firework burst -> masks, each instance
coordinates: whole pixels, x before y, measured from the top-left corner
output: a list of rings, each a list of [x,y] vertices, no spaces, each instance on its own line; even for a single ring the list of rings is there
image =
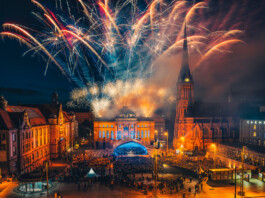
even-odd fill
[[[38,54],[46,60],[47,64],[45,71],[51,66],[55,66],[72,82],[78,87],[72,91],[71,100],[67,105],[74,106],[87,106],[89,102],[97,116],[103,115],[108,109],[122,105],[132,105],[138,113],[147,116],[151,115],[156,108],[165,101],[172,100],[172,94],[164,83],[152,83],[158,69],[160,60],[174,56],[180,53],[182,48],[184,23],[186,20],[188,33],[189,53],[198,55],[194,68],[206,63],[209,58],[217,53],[228,53],[231,45],[244,44],[241,38],[244,34],[239,22],[231,28],[226,29],[229,16],[237,9],[235,5],[220,21],[207,17],[211,1],[195,3],[186,1],[146,0],[139,1],[131,0],[109,1],[111,0],[99,1],[70,0],[66,1],[55,0],[56,7],[53,11],[37,0],[31,0],[39,11],[33,13],[41,24],[40,31],[30,29],[21,25],[7,23],[3,24],[4,31],[0,33],[2,37],[9,37],[17,40],[29,47],[28,53]],[[174,70],[178,70],[177,64]]]

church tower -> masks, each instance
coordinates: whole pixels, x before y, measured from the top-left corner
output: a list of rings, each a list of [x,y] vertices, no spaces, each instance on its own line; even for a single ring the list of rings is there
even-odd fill
[[[179,75],[177,85],[177,91],[176,110],[176,114],[174,130],[174,142],[173,140],[174,147],[176,150],[178,141],[181,137],[185,137],[185,129],[186,117],[191,117],[193,102],[194,104],[194,97],[193,90],[194,84],[192,76],[190,72],[189,64],[189,60],[188,45],[186,28],[186,24],[185,22],[184,33],[183,49],[182,56],[182,61]]]

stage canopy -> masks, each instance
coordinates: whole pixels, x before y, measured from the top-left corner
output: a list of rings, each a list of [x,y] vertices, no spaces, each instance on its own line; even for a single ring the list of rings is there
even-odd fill
[[[114,149],[113,154],[116,156],[132,156],[143,155],[147,155],[147,149],[141,144],[135,141],[128,141],[121,144],[119,145]]]

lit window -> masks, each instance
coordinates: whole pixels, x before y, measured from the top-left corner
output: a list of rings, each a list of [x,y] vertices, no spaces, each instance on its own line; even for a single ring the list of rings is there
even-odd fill
[[[257,124],[257,121],[255,121],[255,124]]]
[[[262,124],[262,121],[259,121],[259,124]]]
[[[247,124],[249,124],[249,120],[248,119]]]
[[[13,132],[12,137],[13,142],[17,141],[16,140],[16,134],[14,133]]]
[[[253,128],[256,129],[256,125],[255,124]]]
[[[251,121],[251,124],[253,124],[253,121]]]
[[[183,79],[186,81],[184,82],[189,82],[191,80],[188,78]]]
[[[253,135],[253,137],[256,137],[256,132],[254,132]]]

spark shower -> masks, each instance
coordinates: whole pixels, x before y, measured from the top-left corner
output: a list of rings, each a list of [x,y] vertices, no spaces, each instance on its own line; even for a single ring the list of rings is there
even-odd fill
[[[35,29],[18,24],[8,23],[3,24],[4,31],[0,33],[2,37],[6,37],[17,40],[29,48],[24,55],[29,54],[41,56],[46,62],[45,75],[49,67],[57,67],[76,87],[71,94],[71,101],[67,102],[69,106],[81,108],[91,104],[92,108],[97,116],[106,115],[106,112],[114,111],[127,104],[138,114],[144,116],[151,116],[154,111],[167,103],[174,101],[175,92],[167,81],[164,69],[169,73],[179,70],[179,62],[174,60],[182,51],[184,26],[186,22],[188,36],[189,52],[193,59],[193,69],[207,62],[212,57],[231,52],[231,47],[239,44],[244,45],[241,19],[237,17],[232,25],[230,19],[240,6],[240,12],[244,12],[244,5],[234,4],[226,13],[221,12],[219,17],[211,17],[209,12],[211,0],[196,3],[192,1],[148,0],[103,0],[99,1],[93,0],[54,0],[54,6],[44,5],[41,1],[31,0],[37,9],[32,13],[36,20]],[[165,60],[173,60],[174,67],[165,66]],[[176,83],[177,77],[173,81]]]

